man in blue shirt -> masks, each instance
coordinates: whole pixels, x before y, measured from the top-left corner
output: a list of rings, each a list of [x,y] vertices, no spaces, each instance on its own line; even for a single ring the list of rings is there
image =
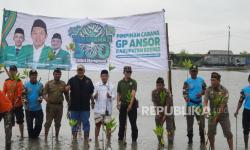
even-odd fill
[[[43,113],[41,104],[43,99],[42,96],[43,85],[38,80],[37,82],[37,78],[38,74],[36,70],[31,70],[29,73],[29,75],[30,81],[26,83],[25,84],[24,86],[26,90],[25,95],[26,93],[27,100],[24,101],[24,102],[26,106],[25,110],[26,114],[27,127],[28,131],[29,138],[38,138],[38,137],[40,134],[42,128],[43,120]],[[35,119],[35,125],[34,127],[33,123]]]
[[[205,122],[204,115],[197,109],[202,109],[202,95],[204,95],[206,89],[206,85],[203,78],[197,76],[198,74],[198,68],[196,65],[192,65],[189,70],[189,71],[191,77],[187,79],[184,83],[183,90],[183,96],[187,105],[187,113],[186,117],[187,121],[187,135],[189,139],[188,143],[191,144],[193,143],[193,132],[194,116],[195,116],[199,126],[200,141],[203,145],[205,142],[204,127],[205,129]]]
[[[246,87],[242,89],[241,93],[240,93],[241,95],[239,100],[237,109],[234,115],[236,117],[237,117],[239,110],[241,107],[243,103],[243,100],[244,102],[245,100],[243,108],[244,106],[242,121],[243,127],[244,139],[245,145],[245,149],[248,149],[248,142],[250,126],[250,85],[248,85],[247,87],[246,85]],[[250,84],[250,76],[249,74],[248,80],[249,84]]]

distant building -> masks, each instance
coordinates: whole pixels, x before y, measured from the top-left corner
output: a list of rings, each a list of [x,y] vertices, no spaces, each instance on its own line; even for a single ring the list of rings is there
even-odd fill
[[[228,51],[226,50],[209,50],[208,55],[228,55]],[[233,52],[231,51],[229,51],[229,55],[233,55]]]
[[[204,64],[210,66],[223,66],[227,65],[236,66],[243,66],[247,64],[248,57],[243,55],[234,55],[232,51],[229,51],[229,56],[227,50],[209,50],[208,54],[205,54],[204,57]],[[228,60],[228,56],[229,58],[229,63]]]
[[[246,65],[250,65],[250,55],[246,55]]]

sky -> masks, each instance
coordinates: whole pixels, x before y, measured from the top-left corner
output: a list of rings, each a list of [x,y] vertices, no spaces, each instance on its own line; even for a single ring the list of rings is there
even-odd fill
[[[165,8],[165,20],[168,24],[169,32],[169,39],[170,51],[177,53],[183,50],[185,50],[190,53],[206,53],[210,50],[227,50],[228,34],[228,27],[230,24],[231,30],[230,51],[231,49],[235,54],[244,51],[250,52],[250,0],[39,0],[0,0],[0,26],[2,26],[3,9],[5,9],[37,15],[56,17],[77,18],[83,18],[87,17],[92,18],[104,18],[122,16],[159,11]]]

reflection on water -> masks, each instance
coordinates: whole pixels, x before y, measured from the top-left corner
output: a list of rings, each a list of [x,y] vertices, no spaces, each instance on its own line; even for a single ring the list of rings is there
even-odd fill
[[[128,136],[127,137],[127,144],[125,145],[118,142],[118,127],[115,131],[112,136],[111,144],[109,149],[118,150],[157,150],[158,148],[158,141],[153,131],[155,125],[154,116],[143,116],[141,112],[142,106],[148,106],[152,105],[151,96],[151,92],[155,87],[155,79],[160,76],[166,78],[166,73],[160,72],[141,73],[133,72],[133,77],[137,80],[138,84],[137,98],[139,99],[140,103],[138,111],[138,117],[137,121],[139,132],[138,140],[136,144],[132,143],[132,139]],[[76,143],[72,143],[70,127],[66,116],[67,110],[66,102],[64,105],[64,114],[62,119],[60,135],[57,143],[54,137],[52,143],[52,133],[50,130],[48,141],[46,144],[44,141],[44,129],[43,129],[39,138],[35,140],[29,140],[27,137],[26,123],[25,126],[25,137],[21,142],[19,139],[19,130],[18,126],[13,127],[12,146],[13,150],[55,150],[77,150],[88,149],[92,150],[96,148],[103,149],[103,145],[100,137],[98,144],[92,139],[89,143],[89,149],[85,146],[84,148],[83,137],[79,137]],[[237,106],[240,90],[249,83],[247,82],[248,72],[220,71],[219,72],[222,76],[221,82],[229,91],[229,105],[231,128],[234,135],[234,145],[235,141],[236,121],[233,114]],[[175,119],[176,128],[174,145],[172,146],[165,144],[164,149],[175,150],[197,150],[205,148],[200,146],[199,131],[196,123],[194,123],[194,132],[193,145],[187,145],[188,140],[186,134],[186,118],[183,116],[176,116]],[[173,80],[172,78],[174,101],[174,105],[179,106],[186,106],[182,97],[182,88],[183,82],[186,78],[186,71],[175,70],[172,72]],[[215,140],[216,149],[228,149],[227,142],[223,135],[220,125],[218,125]],[[242,112],[240,112],[238,119],[238,149],[244,149],[244,144],[241,123]],[[0,124],[0,150],[4,150],[5,142],[5,137],[3,123],[3,119]],[[117,83],[122,77],[122,72],[111,72],[111,82]],[[90,138],[94,139],[94,118],[93,111],[92,109],[90,118],[91,126]],[[213,71],[200,71],[199,74],[204,77],[208,85],[210,85],[210,73]],[[86,71],[87,75],[95,82],[99,81],[99,73]],[[39,71],[39,76],[41,76],[44,84],[47,80],[47,71]],[[8,77],[4,74],[1,74],[0,79],[0,87],[2,87],[4,80]],[[115,107],[113,110],[113,116],[118,123],[118,112]],[[67,82],[67,72],[63,72],[62,79]],[[131,134],[130,126],[128,126],[127,135],[132,135]],[[45,102],[41,103],[45,114]],[[74,71],[70,72],[70,76],[76,75]],[[165,135],[165,141],[167,141],[167,135]],[[207,120],[206,122],[206,131],[207,129]],[[105,143],[104,147],[108,147]]]

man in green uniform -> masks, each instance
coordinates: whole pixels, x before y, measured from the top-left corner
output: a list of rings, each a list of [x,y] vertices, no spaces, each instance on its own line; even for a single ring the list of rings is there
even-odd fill
[[[47,82],[43,91],[43,96],[46,102],[47,102],[46,109],[46,122],[44,126],[45,128],[45,141],[47,141],[48,133],[48,132],[54,118],[56,135],[56,140],[58,140],[59,130],[60,130],[61,122],[63,111],[63,99],[64,101],[63,93],[68,103],[69,94],[65,90],[66,83],[64,81],[60,80],[61,76],[61,70],[58,68],[56,68],[53,73],[54,78],[55,79]]]
[[[21,53],[20,53],[23,47],[23,45],[22,45],[25,39],[24,32],[25,31],[21,28],[16,28],[15,32],[14,33],[13,39],[15,44],[14,46],[7,46],[4,50],[4,64],[8,66],[12,65],[16,65],[18,67],[22,67],[22,66],[21,62],[23,61],[21,57],[20,56]]]
[[[49,59],[49,53],[53,52],[52,51],[52,49],[44,44],[47,37],[47,30],[45,22],[40,19],[38,19],[34,21],[34,22],[31,29],[31,36],[33,43],[32,45],[25,45],[22,50],[21,53],[22,57],[24,58],[23,63],[27,64],[32,66],[32,68],[44,68],[48,67]]]
[[[131,78],[132,70],[131,66],[125,66],[124,69],[123,74],[124,72],[124,78],[118,82],[117,93],[117,108],[119,111],[119,128],[118,139],[119,141],[123,141],[124,139],[124,135],[126,131],[127,117],[128,116],[131,125],[132,133],[132,142],[135,143],[136,143],[138,137],[137,118],[137,113],[138,103],[135,97],[137,88],[137,82],[133,79]]]
[[[156,114],[155,118],[156,126],[159,127],[159,126],[162,127],[166,119],[166,121],[168,137],[168,142],[169,144],[173,144],[173,135],[175,130],[174,119],[174,115],[169,112],[171,112],[171,108],[173,105],[172,95],[170,91],[169,90],[165,88],[164,79],[160,77],[156,80],[156,90],[155,88],[152,92],[152,101],[154,105],[156,108]],[[160,136],[156,136],[158,137],[159,145],[163,145],[163,143],[161,142],[161,138]],[[167,111],[167,115],[166,113]]]
[[[61,47],[62,43],[62,39],[60,34],[59,33],[55,33],[52,38],[51,41],[51,46],[53,50],[53,54],[54,56],[53,60],[50,61],[51,67],[54,68],[59,68],[67,70],[70,68],[70,55],[67,51],[62,49]]]
[[[218,122],[221,125],[223,132],[224,135],[227,139],[229,147],[230,150],[233,150],[233,135],[231,131],[231,129],[229,117],[228,107],[227,105],[229,97],[228,91],[225,87],[220,84],[221,75],[217,72],[213,72],[211,75],[211,86],[209,86],[205,93],[204,103],[206,108],[208,105],[208,101],[209,103],[210,111],[211,115],[209,116],[208,125],[208,137],[210,142],[211,148],[213,150],[215,149],[215,141],[216,129]]]

